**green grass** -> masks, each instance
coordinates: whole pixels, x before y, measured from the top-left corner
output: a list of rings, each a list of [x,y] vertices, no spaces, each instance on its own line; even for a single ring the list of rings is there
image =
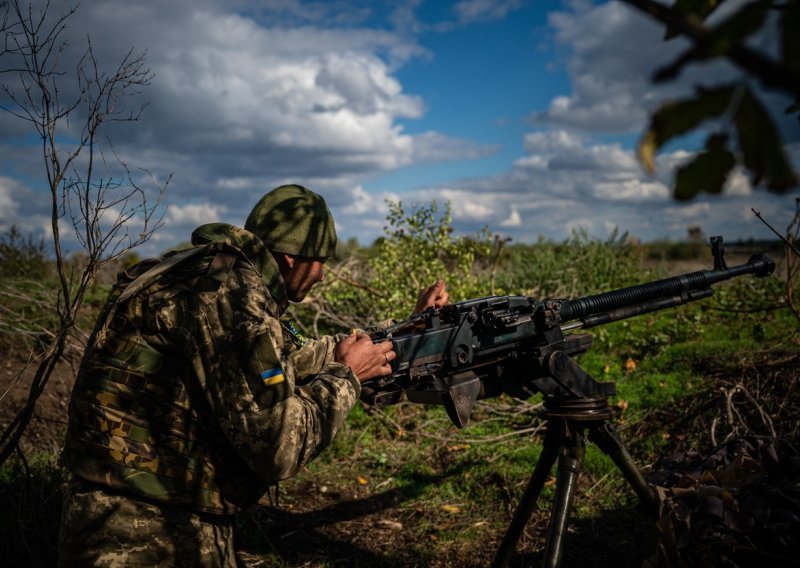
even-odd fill
[[[406,403],[377,412],[357,405],[332,445],[295,478],[282,483],[280,508],[257,508],[240,517],[238,541],[247,563],[261,566],[314,565],[482,566],[490,562],[540,456],[543,430],[533,431],[543,423],[537,416],[536,397],[523,403],[506,396],[478,403],[467,429],[455,429],[443,409]],[[637,464],[644,467],[677,450],[707,448],[708,413],[719,394],[718,377],[738,377],[751,368],[757,374],[773,350],[796,351],[797,321],[787,308],[778,309],[783,292],[780,280],[744,278],[722,285],[713,298],[590,330],[595,345],[576,361],[597,380],[616,382],[617,395],[609,401],[620,413],[612,420]],[[616,467],[596,446],[588,444],[571,519],[566,563],[600,566],[640,566],[655,544],[655,527],[635,509],[636,498]],[[577,236],[569,249],[550,243],[539,249],[514,246],[500,286],[546,293],[574,290],[580,295],[637,283],[653,276],[642,265],[643,252],[617,239],[610,243],[593,243]],[[18,460],[0,469],[0,522],[7,530],[0,556],[14,565],[52,566],[64,473],[53,456],[30,456],[28,472]],[[555,485],[547,482],[518,549],[520,562],[538,563]],[[558,281],[559,254],[569,251],[570,262],[588,274],[576,281],[574,270]],[[97,288],[87,302],[89,308],[98,310],[105,292]]]

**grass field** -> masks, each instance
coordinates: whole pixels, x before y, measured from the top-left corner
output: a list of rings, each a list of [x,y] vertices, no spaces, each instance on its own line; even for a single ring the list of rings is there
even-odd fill
[[[239,517],[237,539],[243,566],[485,566],[491,563],[540,454],[545,428],[538,396],[524,401],[505,396],[479,401],[467,428],[455,429],[441,408],[405,403],[379,410],[358,404],[332,446],[298,476],[281,484],[278,490]],[[612,421],[634,461],[648,476],[663,467],[658,460],[678,453],[697,452],[706,456],[735,438],[774,439],[782,455],[796,455],[800,418],[798,321],[785,305],[783,284],[778,277],[756,280],[748,277],[721,284],[713,298],[593,329],[593,348],[577,360],[597,380],[617,383]],[[576,566],[641,566],[648,557],[659,566],[656,554],[665,529],[644,513],[618,469],[594,444],[588,446],[566,535],[565,564]],[[53,566],[61,493],[66,477],[56,458],[63,422],[41,413],[22,454],[0,470],[0,525],[4,530],[0,555],[9,566]],[[602,251],[602,243],[581,268],[596,266],[596,272],[576,280],[574,270],[560,279],[533,281],[535,263],[546,264],[545,253],[520,248],[508,262],[502,286],[549,293],[586,294],[586,286],[599,290],[636,283],[637,274],[652,278],[670,271],[670,265],[641,253],[626,258],[624,269],[590,260],[619,257],[618,250]],[[549,478],[510,563],[517,567],[541,560],[556,478]],[[730,554],[743,544],[727,534],[712,542],[695,542],[696,553]],[[800,495],[799,476],[785,470],[784,505]],[[763,558],[753,532],[747,534],[750,558]],[[800,529],[798,512],[790,510],[789,527]],[[747,485],[728,489],[733,499],[743,495]],[[102,289],[89,308],[93,311],[102,299]],[[3,424],[11,406],[4,403]],[[52,399],[63,402],[63,389]]]

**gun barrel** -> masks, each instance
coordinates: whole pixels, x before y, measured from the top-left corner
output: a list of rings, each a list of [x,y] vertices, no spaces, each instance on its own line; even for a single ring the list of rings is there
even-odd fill
[[[768,276],[774,271],[775,263],[771,257],[765,254],[759,254],[751,257],[747,263],[728,268],[705,270],[668,278],[596,295],[561,301],[561,320],[564,322],[619,310],[620,316],[611,319],[622,319],[636,313],[624,316],[626,309],[642,304],[647,304],[654,307],[662,300],[668,299],[669,305],[678,305],[710,295],[710,285],[745,274],[752,274],[758,277]]]

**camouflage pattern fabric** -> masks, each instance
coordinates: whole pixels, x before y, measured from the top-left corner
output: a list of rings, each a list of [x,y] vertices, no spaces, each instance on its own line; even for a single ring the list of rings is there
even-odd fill
[[[181,508],[144,502],[90,487],[80,482],[72,482],[66,492],[61,524],[58,566],[63,567],[176,567],[181,566],[204,567],[236,567],[234,550],[232,517],[196,514]]]
[[[146,262],[121,275],[85,354],[72,396],[64,460],[75,476],[130,496],[186,507],[195,511],[230,514],[257,501],[269,484],[293,475],[329,444],[360,394],[360,384],[350,368],[333,361],[334,338],[298,343],[278,321],[287,303],[277,267],[261,241],[246,230],[222,224],[202,226],[193,235],[193,244],[200,248],[159,272],[159,264]],[[127,286],[134,286],[135,294],[126,294]]]
[[[331,257],[336,253],[337,241],[334,219],[323,197],[300,185],[290,184],[275,188],[262,197],[252,210],[245,223],[244,228],[259,237],[271,251],[308,257]]]

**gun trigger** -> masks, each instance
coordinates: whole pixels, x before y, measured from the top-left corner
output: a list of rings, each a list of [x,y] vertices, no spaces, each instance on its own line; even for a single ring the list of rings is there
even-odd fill
[[[468,423],[474,403],[477,399],[481,389],[481,385],[479,377],[473,371],[467,371],[451,377],[447,393],[443,399],[445,409],[452,422],[459,428],[465,427]]]

